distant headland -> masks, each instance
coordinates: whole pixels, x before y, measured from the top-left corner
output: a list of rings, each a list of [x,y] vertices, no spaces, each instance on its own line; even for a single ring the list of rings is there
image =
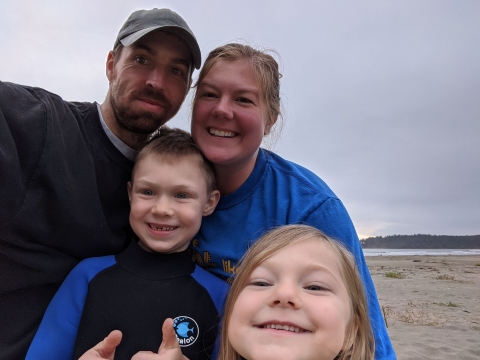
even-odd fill
[[[360,240],[362,248],[407,249],[480,249],[480,235],[462,236],[438,235],[417,234],[413,235],[396,235],[371,237]]]

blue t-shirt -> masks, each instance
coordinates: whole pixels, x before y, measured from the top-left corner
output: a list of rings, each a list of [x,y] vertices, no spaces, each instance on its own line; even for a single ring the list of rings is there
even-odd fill
[[[288,224],[305,224],[318,228],[330,237],[340,241],[354,254],[366,292],[371,320],[376,342],[376,359],[389,360],[396,358],[380,309],[375,289],[353,224],[343,204],[326,184],[317,176],[307,169],[266,150],[260,149],[254,170],[242,186],[232,194],[222,196],[213,214],[203,219],[202,225],[192,244],[195,260],[200,265],[220,277],[227,278],[232,274],[239,259],[244,255],[250,244],[271,228]]]

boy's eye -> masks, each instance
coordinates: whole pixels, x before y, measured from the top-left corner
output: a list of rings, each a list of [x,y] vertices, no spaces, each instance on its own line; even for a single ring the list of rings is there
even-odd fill
[[[141,192],[143,195],[150,196],[154,195],[154,192],[150,190],[142,190]]]
[[[179,193],[175,196],[178,198],[183,199],[187,199],[188,197],[188,195],[184,193]]]

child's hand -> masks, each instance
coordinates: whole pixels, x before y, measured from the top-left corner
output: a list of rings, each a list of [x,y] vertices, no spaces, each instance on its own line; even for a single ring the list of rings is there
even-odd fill
[[[79,360],[114,360],[115,351],[117,346],[120,344],[122,337],[122,333],[118,330],[114,330],[101,342],[96,345],[96,346],[89,350],[80,357]]]
[[[163,338],[158,353],[148,352],[143,351],[138,353],[133,356],[132,360],[189,360],[182,353],[173,328],[173,319],[167,318],[164,322],[162,328]],[[91,360],[89,359],[78,359],[81,360]]]

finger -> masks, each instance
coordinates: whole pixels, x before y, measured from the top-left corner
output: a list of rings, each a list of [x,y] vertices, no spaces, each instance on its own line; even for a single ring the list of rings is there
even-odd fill
[[[159,354],[163,351],[174,349],[178,348],[180,351],[180,347],[174,331],[173,324],[173,319],[169,318],[167,318],[164,322],[162,328],[163,339],[159,349]]]
[[[103,358],[105,358],[109,359],[109,358],[113,359],[113,358],[116,348],[120,343],[122,338],[122,334],[121,331],[117,330],[113,330],[105,339],[94,347],[95,350],[99,352]]]

